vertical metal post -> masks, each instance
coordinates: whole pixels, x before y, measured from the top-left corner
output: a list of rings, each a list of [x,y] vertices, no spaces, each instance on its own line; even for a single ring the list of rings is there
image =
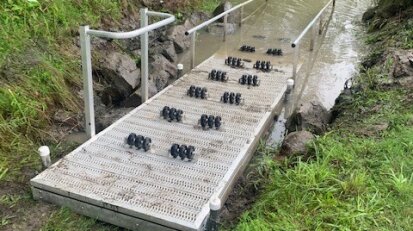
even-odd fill
[[[310,51],[313,51],[314,50],[315,42],[316,33],[315,32],[315,24],[313,24],[311,28],[311,33],[310,37],[311,35],[310,46]]]
[[[240,16],[239,27],[243,26],[242,25],[243,19],[244,10],[244,7],[243,5],[240,9]]]
[[[79,31],[80,33],[80,39],[81,53],[82,65],[83,83],[85,114],[85,128],[88,139],[95,135],[95,119],[94,110],[93,87],[92,69],[91,56],[91,50],[90,37],[88,34],[89,26],[81,26]]]
[[[319,29],[318,32],[320,36],[322,34],[323,26],[323,16],[321,15],[319,19]]]
[[[192,33],[191,38],[191,64],[190,62],[191,66],[191,68],[192,70],[195,66],[196,49],[196,34],[197,32],[196,31]]]
[[[141,35],[141,77],[142,103],[146,102],[148,99],[148,74],[149,76],[148,67],[148,32],[147,32]],[[144,8],[140,10],[140,24],[141,28],[148,26],[148,18],[147,14],[148,10],[147,8]]]
[[[294,48],[294,52],[293,69],[293,79],[295,82],[296,78],[298,65],[299,56],[299,52],[300,46],[299,44],[296,44]]]
[[[206,231],[218,231],[219,227],[219,212],[221,209],[221,200],[218,198],[213,198],[210,202],[210,214],[206,227]]]
[[[336,0],[333,0],[333,8],[334,8],[336,4]]]
[[[223,35],[223,39],[224,43],[226,41],[227,33],[227,27],[228,23],[227,25],[228,19],[228,15],[227,13],[224,17],[224,28]]]

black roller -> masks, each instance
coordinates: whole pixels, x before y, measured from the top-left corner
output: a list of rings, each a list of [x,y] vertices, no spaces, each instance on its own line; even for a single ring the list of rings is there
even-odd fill
[[[183,111],[179,109],[176,111],[176,118],[177,122],[181,122],[182,120]]]
[[[215,119],[215,128],[218,129],[221,127],[221,117],[220,116],[216,116]]]
[[[206,99],[207,97],[207,87],[206,89],[205,87],[201,89],[201,92],[200,96],[202,99]]]
[[[173,158],[179,157],[178,156],[180,152],[180,146],[177,144],[173,144],[171,147],[170,152]]]
[[[131,135],[130,133],[127,139],[127,144],[132,147],[133,145],[134,147],[136,136],[136,134],[135,133],[131,133]]]
[[[260,83],[258,79],[258,76],[256,75],[254,75],[252,80],[253,84],[253,86],[259,86],[259,82]]]
[[[211,114],[208,118],[208,126],[209,128],[213,128],[214,126],[215,117],[212,115]]]
[[[184,160],[186,157],[187,150],[187,146],[185,145],[181,145],[179,148],[179,158],[180,156],[181,160]]]
[[[189,161],[193,160],[195,153],[194,154],[195,150],[195,147],[190,145],[190,147],[189,145],[186,149],[186,157]]]
[[[241,103],[241,93],[237,93],[235,97],[235,104],[238,105]]]
[[[230,104],[234,104],[235,100],[235,93],[231,92],[229,96],[229,102]]]
[[[225,103],[228,103],[229,99],[229,92],[225,92],[223,95],[221,100]]]
[[[135,141],[134,146],[135,144],[135,146],[138,150],[142,148],[143,146],[144,137],[140,135],[137,135]]]
[[[208,115],[204,114],[202,115],[201,116],[200,123],[202,128],[205,129],[207,127],[208,123]]]
[[[253,79],[252,75],[248,75],[247,79],[247,83],[248,85],[252,85],[252,79]]]
[[[191,96],[189,97],[194,97],[195,96],[195,92],[196,88],[193,84],[188,90],[187,95]]]
[[[151,139],[152,138],[146,137],[143,142],[143,148],[146,153],[148,150],[150,150],[150,145],[152,141]]]

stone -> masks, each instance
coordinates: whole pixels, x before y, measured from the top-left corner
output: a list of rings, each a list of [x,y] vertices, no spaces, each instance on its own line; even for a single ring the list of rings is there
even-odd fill
[[[163,89],[168,86],[170,77],[169,73],[168,73],[164,70],[157,70],[156,72],[151,75],[151,79],[156,87],[157,91],[161,91]]]
[[[362,21],[365,22],[369,21],[374,18],[374,17],[376,14],[377,7],[376,9],[376,7],[374,8],[370,8],[364,13],[362,17]]]
[[[138,69],[135,62],[131,57],[126,54],[114,51],[103,54],[103,55],[96,70],[95,71],[100,75],[113,87],[119,92],[121,96],[126,97],[130,95],[133,91],[140,83],[140,69]]]
[[[134,92],[127,98],[123,101],[121,106],[124,107],[136,107],[142,104],[142,88],[140,88]],[[148,98],[150,98],[157,94],[158,92],[158,91],[155,85],[152,81],[149,81],[148,90]]]
[[[331,114],[327,110],[320,102],[316,101],[310,101],[312,102],[307,102],[301,105],[298,109],[290,118],[288,124],[289,131],[297,131],[304,130],[313,132],[318,135],[320,135],[327,131],[327,126],[331,119]]]
[[[190,40],[190,36],[185,35],[186,29],[184,25],[177,25],[179,26],[174,26],[170,28],[167,32],[167,35],[169,39],[173,41],[175,47],[176,53],[180,54],[190,47],[191,42]]]
[[[308,154],[308,150],[307,145],[312,142],[315,138],[313,134],[311,132],[305,131],[296,131],[298,132],[293,132],[287,135],[284,140],[281,146],[280,153],[281,156],[291,157],[294,156],[305,156]]]
[[[161,52],[164,57],[170,62],[175,64],[178,58],[173,42],[169,41],[164,44]]]
[[[168,78],[175,78],[177,73],[177,66],[172,63],[165,57],[162,55],[158,55],[160,54],[152,56],[153,60],[151,63],[151,70],[155,71],[162,70],[163,70],[170,75],[169,76]]]
[[[228,1],[225,1],[216,8],[213,12],[213,16],[216,16],[232,8],[232,4]],[[236,10],[228,14],[227,22],[229,23],[233,23],[235,24],[240,22],[240,10]],[[224,17],[222,17],[222,18],[217,21],[219,22],[224,22]]]
[[[392,73],[391,73],[394,78],[400,78],[409,76],[413,76],[413,49],[409,49],[411,50],[398,50],[392,51],[391,50],[390,55],[393,59],[393,66]]]
[[[194,12],[186,19],[184,23],[184,27],[188,30],[202,23],[203,22],[207,21],[209,18],[207,14],[202,12]]]
[[[224,23],[214,23],[209,26],[208,27],[208,32],[215,35],[223,35],[224,31]],[[234,34],[236,30],[236,25],[232,23],[227,23],[227,35],[232,34]]]

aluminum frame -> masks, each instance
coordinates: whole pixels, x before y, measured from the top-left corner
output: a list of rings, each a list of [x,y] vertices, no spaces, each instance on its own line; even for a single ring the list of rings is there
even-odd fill
[[[91,54],[91,44],[90,40],[91,36],[115,39],[127,39],[139,36],[142,36],[141,41],[141,78],[142,104],[148,100],[148,54],[148,33],[154,30],[169,24],[175,21],[175,16],[170,14],[150,11],[146,8],[142,8],[140,11],[140,28],[129,32],[110,32],[106,31],[89,29],[89,25],[81,26],[79,30],[80,34],[80,40],[82,64],[82,69],[84,92],[85,120],[85,128],[87,136],[91,138],[96,135],[93,88],[93,84]],[[158,22],[148,25],[148,16],[166,18]]]
[[[319,21],[318,26],[319,26],[318,30],[318,34],[321,35],[323,29],[322,16],[329,6],[332,5],[332,12],[333,14],[335,8],[336,0],[330,0],[319,12],[314,18],[300,34],[294,41],[291,45],[294,50],[293,68],[292,72],[292,76],[295,81],[298,70],[298,64],[300,53],[299,55],[300,49],[300,44],[303,37],[311,30],[310,51],[313,51],[314,47],[316,34],[316,30],[315,26],[317,21]]]
[[[190,34],[191,38],[191,59],[190,66],[192,70],[195,66],[196,47],[196,41],[197,31],[207,26],[221,18],[224,17],[224,26],[223,41],[226,41],[227,33],[227,22],[228,14],[236,10],[240,9],[241,20],[240,21],[239,25],[240,27],[245,20],[241,19],[244,12],[244,6],[251,3],[255,1],[256,0],[248,0],[248,1],[241,3],[222,13],[198,25],[185,32],[185,35],[189,36]],[[254,13],[256,12],[255,10]]]

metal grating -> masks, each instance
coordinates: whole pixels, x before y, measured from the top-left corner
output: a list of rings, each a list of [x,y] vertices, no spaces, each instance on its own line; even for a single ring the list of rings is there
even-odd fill
[[[31,180],[35,197],[63,204],[57,199],[51,197],[72,199],[66,205],[75,208],[82,207],[76,210],[93,217],[90,205],[124,215],[154,223],[174,229],[185,230],[201,230],[209,211],[208,202],[213,195],[224,197],[245,160],[251,155],[250,149],[259,138],[259,132],[263,130],[265,123],[269,121],[286,88],[287,74],[280,72],[263,73],[254,69],[247,63],[246,69],[233,69],[224,65],[224,57],[213,56],[159,94],[127,115]],[[192,162],[183,162],[170,156],[169,149],[173,143],[195,145],[197,158]],[[152,138],[151,151],[145,152],[129,148],[123,140],[132,132]],[[220,115],[223,122],[221,130],[202,130],[197,124],[201,114]],[[165,106],[171,106],[184,110],[183,123],[169,122],[160,118],[160,110]],[[241,106],[231,105],[219,102],[224,91],[240,92],[244,100]],[[208,87],[208,100],[195,99],[186,96],[186,92],[190,85]],[[259,87],[247,87],[237,83],[242,74],[257,74],[262,82]],[[208,72],[212,69],[220,69],[228,72],[230,80],[225,83],[208,80]],[[110,217],[101,217],[97,215],[99,219],[114,223]]]

